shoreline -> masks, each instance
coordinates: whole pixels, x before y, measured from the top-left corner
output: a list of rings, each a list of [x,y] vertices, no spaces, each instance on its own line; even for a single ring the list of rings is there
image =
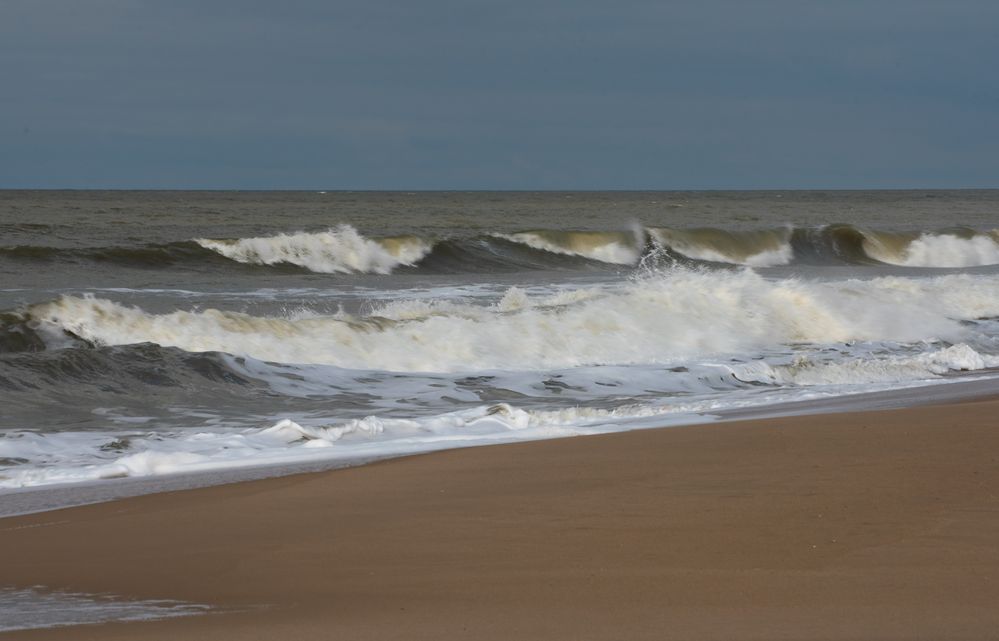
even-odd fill
[[[377,456],[304,460],[298,462],[250,464],[207,470],[24,487],[0,491],[0,519],[113,501],[152,494],[203,488],[369,465],[376,462],[470,447],[489,447],[511,443],[485,443]],[[989,397],[999,392],[999,370],[985,370],[973,374],[965,373],[956,380],[943,379],[925,384],[871,392],[861,392],[820,398],[724,409],[714,413],[679,415],[670,422],[656,427],[639,427],[614,431],[606,434],[699,425],[705,425],[788,416],[802,416],[904,408],[935,404],[948,404]],[[541,440],[554,440],[579,437],[569,436]],[[671,419],[670,415],[662,415],[663,420]]]
[[[154,494],[0,520],[0,560],[5,584],[211,604],[225,613],[180,619],[17,631],[0,639],[221,639],[271,638],[434,639],[446,638],[659,639],[988,639],[999,626],[999,457],[995,381],[984,380],[973,400],[899,409],[752,419],[433,452],[337,470]]]

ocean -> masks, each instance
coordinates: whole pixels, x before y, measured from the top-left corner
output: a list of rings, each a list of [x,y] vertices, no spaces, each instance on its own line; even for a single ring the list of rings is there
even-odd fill
[[[728,412],[998,376],[999,358],[999,191],[544,192],[274,192],[0,191],[0,492],[278,466],[285,471],[442,449],[710,421]]]

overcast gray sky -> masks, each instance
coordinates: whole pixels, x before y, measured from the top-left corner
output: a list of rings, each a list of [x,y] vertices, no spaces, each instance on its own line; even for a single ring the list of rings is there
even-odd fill
[[[696,2],[465,0],[0,0],[0,187],[91,188],[518,189],[625,189],[999,187],[999,3],[994,0],[701,0]]]

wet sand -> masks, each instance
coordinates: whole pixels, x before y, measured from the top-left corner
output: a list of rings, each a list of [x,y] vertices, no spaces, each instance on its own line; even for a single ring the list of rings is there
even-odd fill
[[[214,604],[222,613],[184,619],[14,632],[0,639],[458,639],[858,639],[995,639],[999,634],[999,401],[990,400],[901,410],[768,419],[449,451],[341,470],[154,495],[0,520],[0,585],[48,587]]]

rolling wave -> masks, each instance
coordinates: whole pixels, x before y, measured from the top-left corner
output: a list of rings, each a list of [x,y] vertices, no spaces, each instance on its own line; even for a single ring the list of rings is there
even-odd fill
[[[687,229],[651,228],[648,231],[654,242],[693,260],[759,267],[766,267],[789,264],[793,258],[790,229],[739,231],[731,231],[711,228]]]
[[[925,233],[904,235],[870,234],[865,238],[865,250],[867,254],[884,263],[916,267],[948,267],[952,268],[999,264],[999,232],[977,233],[970,230],[957,230],[953,232],[936,234]]]
[[[7,354],[0,362],[0,388],[8,393],[6,412],[12,412],[19,397],[36,407],[48,395],[55,395],[54,404],[62,407],[61,414],[71,414],[77,403],[65,403],[68,397],[86,398],[104,394],[129,395],[146,398],[176,393],[180,390],[196,390],[201,394],[218,399],[221,389],[243,389],[243,402],[249,398],[260,395],[267,389],[231,367],[224,356],[210,352],[192,353],[176,348],[167,348],[148,343],[98,348],[86,344],[38,353]]]
[[[540,295],[513,287],[488,305],[461,298],[401,299],[378,303],[363,314],[283,313],[271,316],[198,308],[159,313],[92,296],[68,296],[0,314],[0,448],[0,487],[21,487],[62,482],[151,475],[266,463],[297,463],[318,456],[373,457],[450,447],[658,426],[694,413],[916,384],[953,373],[999,367],[999,275],[958,274],[831,281],[766,278],[754,270],[672,268],[617,282]]]
[[[999,264],[999,230],[981,231],[961,227],[935,231],[899,232],[867,229],[851,225],[837,224],[814,228],[788,227],[744,230],[650,227],[630,231],[538,230],[468,236],[423,237],[415,235],[368,237],[347,224],[324,231],[235,239],[196,239],[163,244],[128,247],[63,248],[47,246],[0,246],[0,260],[46,262],[100,262],[140,268],[220,268],[240,266],[246,269],[287,269],[326,274],[387,274],[402,270],[436,273],[467,273],[532,269],[587,269],[603,267],[637,266],[650,259],[685,265],[735,265],[764,268],[790,264],[821,265],[889,265],[930,268],[957,268]]]
[[[477,370],[521,370],[615,364],[662,364],[715,354],[754,353],[769,347],[794,344],[889,340],[895,341],[960,340],[968,332],[961,321],[999,315],[999,277],[958,275],[924,279],[882,278],[872,280],[811,283],[792,279],[768,280],[751,271],[710,271],[678,269],[633,281],[618,289],[585,288],[550,296],[532,297],[513,287],[493,306],[453,301],[396,301],[382,305],[363,317],[345,314],[266,317],[213,309],[155,314],[100,298],[67,296],[23,311],[24,324],[44,340],[70,338],[101,346],[149,343],[196,352],[215,351],[272,362],[331,365],[344,368],[418,372],[451,372]]]
[[[630,232],[576,231],[537,230],[507,234],[495,234],[495,236],[536,249],[557,254],[581,257],[605,263],[628,265],[635,265],[642,256],[645,243],[642,231]]]
[[[350,226],[342,225],[335,229],[317,233],[280,234],[276,236],[228,240],[194,239],[197,244],[240,263],[267,265],[286,263],[296,265],[317,273],[367,273],[386,274],[401,266],[412,266],[421,260],[432,248],[432,242],[413,236],[392,237],[379,239],[370,239],[363,236]]]
[[[0,247],[0,260],[43,263],[102,263],[139,268],[183,267],[201,265],[217,268],[233,262],[205,250],[193,241],[180,241],[172,243],[131,246],[89,247],[64,247],[24,245]]]

